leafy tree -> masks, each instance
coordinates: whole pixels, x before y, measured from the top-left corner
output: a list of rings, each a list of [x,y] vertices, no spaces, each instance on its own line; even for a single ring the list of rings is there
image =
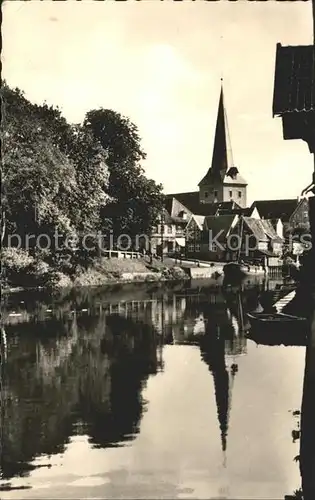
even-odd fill
[[[66,209],[71,203],[71,195],[76,188],[75,171],[74,167],[63,152],[58,147],[50,134],[45,131],[42,120],[37,112],[38,106],[31,105],[18,89],[12,90],[4,84],[2,91],[3,109],[2,135],[3,139],[2,148],[2,207],[7,227],[7,231],[16,232],[21,236],[34,233],[47,228],[50,224],[64,230],[72,225]],[[68,178],[67,184],[63,181]]]
[[[28,233],[36,234],[44,232],[49,235],[56,229],[63,234],[72,233],[81,233],[98,229],[100,222],[100,210],[108,200],[107,190],[109,174],[106,163],[107,153],[91,133],[85,128],[69,125],[58,108],[49,107],[45,104],[39,106],[30,103],[19,89],[12,90],[4,83],[2,93],[4,113],[2,130],[3,144],[2,191],[2,235],[13,231],[23,236]]]

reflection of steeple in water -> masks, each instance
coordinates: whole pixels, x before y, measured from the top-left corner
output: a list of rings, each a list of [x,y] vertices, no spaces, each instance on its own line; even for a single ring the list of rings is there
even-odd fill
[[[226,313],[225,318],[221,315],[216,317],[216,326],[213,321],[207,322],[207,328],[206,335],[200,341],[201,354],[202,358],[208,366],[213,376],[216,402],[221,435],[221,444],[224,457],[223,465],[226,466],[226,460],[227,440],[229,423],[232,401],[232,395],[235,378],[238,368],[236,358],[241,355],[246,353],[246,339],[244,335],[244,328],[242,300],[240,295],[230,294],[232,295],[226,298]],[[231,335],[229,335],[226,326],[229,324],[231,328]]]
[[[228,424],[229,406],[229,398],[230,394],[229,387],[229,377],[225,362],[225,342],[221,335],[211,335],[201,340],[200,344],[201,348],[201,355],[203,360],[208,366],[213,376],[216,402],[217,406],[217,411],[221,434],[221,440],[222,450],[225,456],[227,445]]]

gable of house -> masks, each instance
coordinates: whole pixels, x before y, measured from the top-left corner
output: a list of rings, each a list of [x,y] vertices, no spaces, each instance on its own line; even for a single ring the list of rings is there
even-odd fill
[[[165,199],[164,206],[165,208],[172,217],[178,217],[184,219],[182,220],[187,220],[190,218],[188,217],[192,215],[192,212],[177,199],[175,197],[167,195]]]
[[[201,232],[203,231],[203,227],[204,219],[206,217],[200,216],[192,215],[189,220],[185,229],[185,234],[187,239],[190,240],[198,240],[200,237]]]
[[[193,192],[175,193],[166,195],[166,200],[173,199],[177,200],[181,205],[182,206],[186,208],[191,214],[196,213],[195,209],[198,208],[199,204],[199,193],[200,192],[197,191]]]
[[[309,224],[309,202],[307,198],[302,198],[298,204],[295,210],[292,214],[289,220],[289,222],[292,227],[296,227],[300,225],[304,225],[308,226]]]

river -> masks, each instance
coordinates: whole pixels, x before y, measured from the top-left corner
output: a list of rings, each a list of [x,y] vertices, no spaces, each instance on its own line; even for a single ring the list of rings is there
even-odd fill
[[[245,337],[246,311],[254,307],[262,291],[258,284],[240,292],[224,292],[220,287],[181,285],[167,289],[140,285],[104,290],[70,292],[52,297],[47,294],[20,293],[9,298],[4,308],[7,313],[5,330],[6,346],[2,359],[2,422],[1,499],[91,498],[240,499],[280,499],[298,489],[301,483],[298,464],[294,459],[299,453],[299,414],[302,396],[305,348],[258,345]]]

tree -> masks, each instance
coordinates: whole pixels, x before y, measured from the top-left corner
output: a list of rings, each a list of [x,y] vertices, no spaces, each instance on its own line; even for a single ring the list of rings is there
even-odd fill
[[[30,103],[19,89],[12,90],[4,83],[2,90],[2,97],[4,105],[4,113],[2,125],[3,148],[2,187],[2,233],[14,231],[23,236],[28,233],[44,232],[49,234],[56,229],[64,234],[92,231],[99,228],[100,220],[100,210],[107,202],[109,198],[107,192],[109,173],[106,163],[107,153],[91,133],[85,128],[68,124],[58,108],[49,107],[45,104],[39,106]]]
[[[146,156],[141,146],[141,141],[137,127],[127,118],[114,111],[106,109],[90,110],[86,115],[83,126],[90,131],[108,153],[107,162],[110,174],[108,192],[113,200],[102,212],[103,220],[107,222],[110,221],[110,226],[115,235],[127,233],[133,236],[142,233],[148,233],[154,225],[163,205],[162,186],[147,178],[140,163]]]
[[[72,226],[67,209],[71,204],[71,199],[76,188],[75,169],[67,157],[58,147],[54,138],[43,124],[42,114],[43,110],[29,103],[20,90],[12,90],[5,84],[2,89],[3,109],[2,135],[3,139],[2,146],[2,202],[3,218],[6,222],[6,231],[16,232],[22,237],[28,234],[37,233],[39,229],[47,229],[49,225],[55,226],[64,231]],[[67,184],[63,181],[67,179]]]

